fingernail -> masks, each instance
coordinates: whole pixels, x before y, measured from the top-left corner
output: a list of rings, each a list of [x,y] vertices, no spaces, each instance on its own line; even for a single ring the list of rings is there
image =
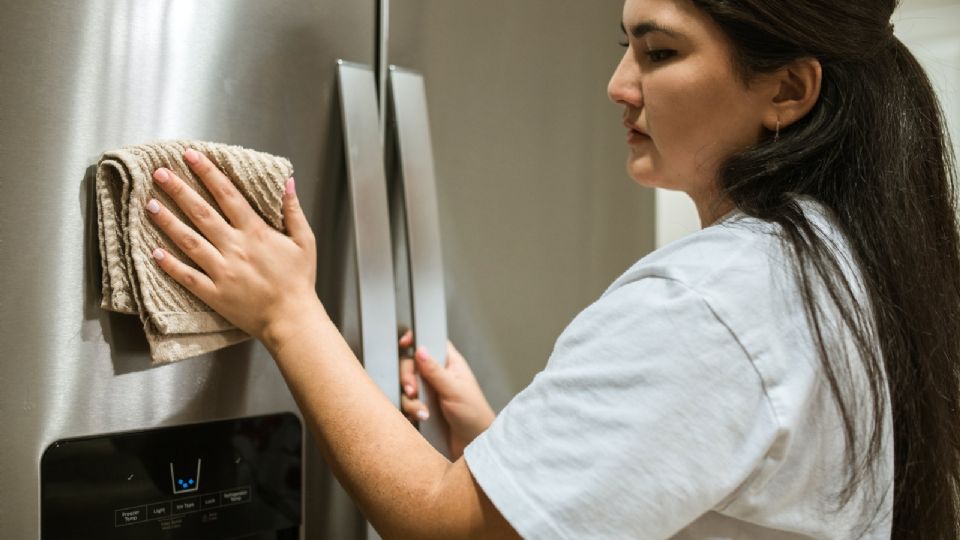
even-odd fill
[[[156,170],[153,175],[154,179],[159,182],[162,183],[168,180],[169,176],[167,171],[161,168]]]
[[[408,396],[412,396],[413,394],[413,386],[408,384],[403,387],[405,392]]]
[[[429,353],[426,347],[424,346],[419,346],[416,350],[416,356],[421,357],[425,359],[430,357]]]
[[[156,199],[151,199],[146,205],[146,209],[153,214],[157,214],[160,210],[160,205]]]
[[[295,191],[295,181],[293,177],[290,177],[287,181],[285,187],[285,193],[288,194],[293,194]]]
[[[153,251],[152,255],[157,261],[161,261],[165,258],[165,254],[163,250],[159,248],[158,248]]]
[[[199,159],[199,153],[192,149],[187,149],[184,154],[184,158],[191,163],[196,163]]]
[[[429,417],[429,413],[426,409],[422,409],[417,412],[417,416],[419,420],[427,420]]]

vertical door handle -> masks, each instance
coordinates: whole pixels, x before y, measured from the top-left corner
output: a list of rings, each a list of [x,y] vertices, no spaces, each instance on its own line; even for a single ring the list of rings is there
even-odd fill
[[[347,175],[353,218],[359,304],[361,358],[369,375],[395,406],[399,408],[399,363],[397,337],[395,288],[383,150],[380,136],[378,102],[374,72],[372,67],[340,61],[338,63],[338,79]]]
[[[442,366],[446,358],[447,346],[446,307],[435,176],[424,83],[422,74],[391,65],[389,83],[392,100],[391,112],[394,116],[404,204],[406,243],[408,250],[412,323],[416,345],[425,347]],[[421,380],[421,396],[432,414],[429,420],[420,423],[421,432],[437,449],[449,456],[446,438],[447,427],[443,421],[439,405],[433,392],[426,389]]]

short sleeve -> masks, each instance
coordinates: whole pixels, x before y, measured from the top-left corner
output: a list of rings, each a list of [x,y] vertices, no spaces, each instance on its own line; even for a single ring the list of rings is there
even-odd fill
[[[777,425],[758,373],[738,341],[697,292],[676,280],[646,277],[614,288],[576,317],[559,338],[545,370],[506,406],[492,426],[465,449],[465,459],[476,481],[512,526],[525,538],[668,538],[709,510],[719,509],[760,467],[777,433]]]

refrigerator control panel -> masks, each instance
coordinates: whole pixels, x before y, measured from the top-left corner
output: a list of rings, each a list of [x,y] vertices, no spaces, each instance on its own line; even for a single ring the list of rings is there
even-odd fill
[[[298,538],[301,519],[302,426],[297,416],[288,413],[55,441],[41,457],[41,539],[195,539],[243,538],[270,539]]]

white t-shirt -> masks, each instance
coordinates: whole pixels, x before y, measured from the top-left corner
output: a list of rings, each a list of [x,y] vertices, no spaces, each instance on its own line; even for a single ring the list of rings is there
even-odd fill
[[[893,448],[889,406],[877,480],[872,489],[866,484],[847,506],[837,512],[835,496],[844,483],[844,441],[837,412],[823,374],[790,260],[777,235],[778,227],[734,212],[718,223],[650,254],[634,265],[595,302],[576,317],[559,338],[544,371],[505,407],[492,426],[465,449],[465,459],[475,479],[510,524],[524,537],[560,539],[631,538],[721,539],[889,538],[892,518]],[[820,205],[803,199],[803,210],[826,236],[839,246],[846,246]],[[864,385],[862,377],[854,375],[850,384]]]

